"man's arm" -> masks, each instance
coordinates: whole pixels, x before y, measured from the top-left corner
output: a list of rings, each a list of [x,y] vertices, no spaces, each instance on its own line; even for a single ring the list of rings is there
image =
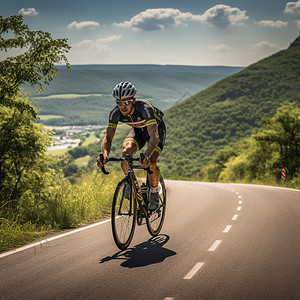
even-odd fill
[[[116,128],[107,127],[106,134],[102,142],[102,146],[101,147],[104,158],[103,163],[100,161],[100,157],[97,158],[97,164],[100,168],[105,164],[107,163],[109,155],[111,149],[112,141],[114,137],[116,130]]]

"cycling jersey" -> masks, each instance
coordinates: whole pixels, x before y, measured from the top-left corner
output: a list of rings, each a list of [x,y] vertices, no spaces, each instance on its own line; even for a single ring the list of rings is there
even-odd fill
[[[164,114],[158,109],[145,100],[136,100],[135,105],[134,103],[135,108],[133,114],[126,116],[123,115],[117,105],[110,113],[108,127],[115,128],[117,127],[118,122],[122,122],[128,125],[133,127],[125,140],[126,141],[133,141],[136,145],[139,150],[149,141],[150,137],[147,130],[147,125],[157,124],[158,128],[159,138],[160,140],[156,148],[156,151],[161,152],[165,141],[166,131],[164,122],[162,118]]]
[[[156,124],[158,125],[162,121],[163,113],[159,110],[153,106],[147,101],[143,100],[136,100],[134,114],[126,116],[123,115],[117,105],[110,113],[108,127],[116,128],[118,123],[119,122],[123,122],[133,127],[138,128],[143,128],[149,125]]]

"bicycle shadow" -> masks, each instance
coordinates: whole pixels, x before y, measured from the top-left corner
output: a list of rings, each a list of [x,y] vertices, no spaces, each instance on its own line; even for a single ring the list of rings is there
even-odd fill
[[[99,263],[104,263],[113,260],[124,260],[121,264],[122,267],[131,268],[142,267],[154,264],[163,262],[167,258],[176,255],[177,253],[173,251],[162,247],[169,241],[170,237],[162,234],[151,238],[147,241],[137,245],[124,251],[120,251],[116,253],[112,256],[104,257],[106,258],[101,259]]]

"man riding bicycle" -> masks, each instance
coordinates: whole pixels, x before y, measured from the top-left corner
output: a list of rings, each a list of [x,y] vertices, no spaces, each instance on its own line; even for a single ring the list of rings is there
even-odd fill
[[[123,122],[132,127],[123,144],[123,157],[128,154],[132,156],[144,146],[147,141],[147,148],[144,153],[145,157],[140,163],[143,168],[149,167],[153,174],[148,174],[150,186],[150,197],[148,209],[152,211],[157,209],[159,201],[158,186],[160,175],[160,171],[156,164],[158,158],[163,148],[165,142],[166,132],[165,124],[163,120],[163,113],[147,101],[143,100],[136,100],[135,96],[136,92],[135,86],[131,83],[127,81],[116,85],[111,94],[115,99],[117,106],[110,112],[108,125],[106,130],[106,134],[102,142],[102,151],[104,158],[102,162],[99,156],[96,163],[100,168],[108,162],[113,138],[114,137],[118,122]],[[122,161],[121,164],[123,171],[126,175],[127,167],[126,162]],[[127,189],[128,193],[130,193],[130,189]],[[125,195],[126,197],[126,188]]]

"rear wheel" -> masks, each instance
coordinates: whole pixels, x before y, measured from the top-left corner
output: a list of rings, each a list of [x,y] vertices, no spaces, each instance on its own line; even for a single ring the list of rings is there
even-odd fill
[[[159,192],[159,207],[155,211],[149,212],[149,214],[146,220],[148,230],[151,235],[154,236],[158,235],[163,225],[166,209],[166,191],[164,181],[162,176],[160,176],[159,185],[158,184]]]
[[[111,221],[112,225],[112,229],[114,240],[116,244],[119,249],[124,250],[128,247],[133,237],[134,232],[135,228],[137,206],[132,187],[127,178],[123,178],[119,183],[116,188],[113,200],[112,207]],[[126,186],[130,186],[130,199],[125,198],[125,188],[129,188]]]

